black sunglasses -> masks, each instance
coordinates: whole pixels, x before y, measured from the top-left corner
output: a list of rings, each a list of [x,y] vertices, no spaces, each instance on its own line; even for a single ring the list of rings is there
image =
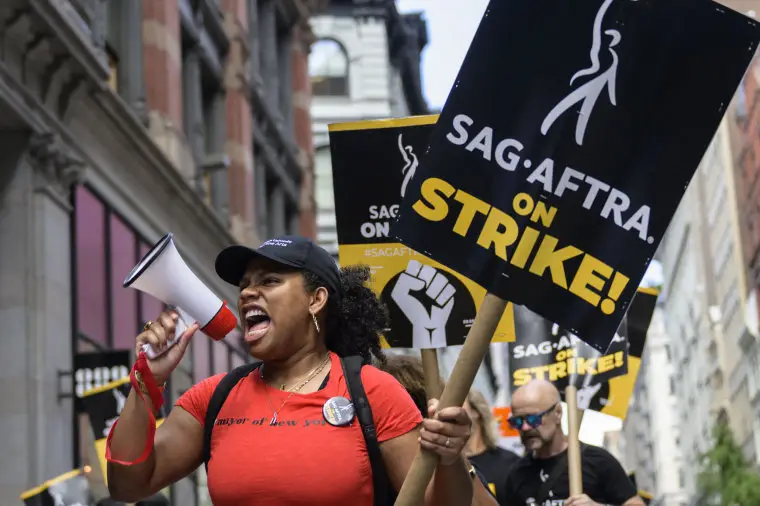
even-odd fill
[[[540,426],[544,416],[554,410],[558,403],[556,403],[544,411],[539,413],[517,416],[510,416],[507,421],[512,428],[516,430],[521,430],[525,422],[532,428],[536,428]]]

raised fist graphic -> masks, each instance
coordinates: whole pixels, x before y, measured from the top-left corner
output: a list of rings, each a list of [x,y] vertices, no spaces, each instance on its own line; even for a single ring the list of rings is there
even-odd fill
[[[412,345],[414,349],[433,348],[441,348],[447,346],[446,335],[446,324],[454,305],[454,296],[456,291],[444,274],[439,272],[431,266],[422,264],[415,260],[410,260],[405,271],[401,273],[391,293],[391,297],[411,323],[413,328]],[[419,298],[422,294],[430,300],[430,308],[429,312]],[[420,295],[415,297],[415,291]]]

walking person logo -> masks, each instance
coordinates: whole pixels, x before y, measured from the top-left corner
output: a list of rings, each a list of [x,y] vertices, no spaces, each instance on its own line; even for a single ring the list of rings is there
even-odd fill
[[[402,174],[405,174],[401,187],[400,194],[402,198],[404,197],[406,188],[408,184],[414,176],[418,164],[418,160],[413,150],[413,146],[411,145],[404,146],[402,137],[403,133],[399,133],[398,138],[398,146],[405,163],[405,165],[402,169]]]
[[[559,117],[576,104],[581,103],[575,131],[575,142],[582,147],[585,132],[590,116],[596,103],[603,91],[607,88],[611,104],[616,105],[615,85],[618,62],[617,54],[613,48],[618,45],[622,37],[618,30],[610,29],[603,32],[611,38],[608,42],[608,49],[612,57],[612,62],[607,70],[600,73],[576,89],[560,101],[549,113],[545,118],[541,126],[541,132],[544,136]],[[570,81],[571,86],[577,78],[597,73],[601,67],[599,57],[602,44],[602,25],[604,16],[613,0],[604,0],[596,15],[593,27],[592,42],[590,53],[591,64],[588,68],[581,70],[574,74]]]

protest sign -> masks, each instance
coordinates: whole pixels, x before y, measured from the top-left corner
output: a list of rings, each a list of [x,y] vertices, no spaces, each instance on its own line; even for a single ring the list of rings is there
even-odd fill
[[[95,447],[104,480],[107,485],[107,469],[105,455],[107,437],[113,424],[121,413],[131,388],[129,376],[119,380],[111,382],[100,387],[83,392],[81,400],[83,407],[89,418],[95,441]],[[161,412],[156,417],[156,427],[160,426],[164,422],[163,406]]]
[[[499,446],[503,448],[514,452],[519,455],[523,453],[523,447],[519,432],[508,424],[508,420],[511,414],[511,406],[495,406],[492,408],[494,419],[497,424],[499,441],[498,442]]]
[[[330,125],[329,129],[340,264],[368,264],[372,272],[371,285],[389,310],[390,329],[385,332],[385,345],[396,348],[439,348],[463,343],[485,294],[485,289],[464,276],[401,244],[389,236],[391,222],[395,220],[400,202],[415,173],[419,160],[425,151],[437,116],[420,116],[389,120],[374,120]],[[504,313],[494,336],[493,342],[514,341],[511,304]]]
[[[20,497],[25,506],[90,506],[94,504],[86,476],[87,470],[76,469],[49,480],[37,487],[23,493]]]
[[[639,288],[630,308],[608,350],[603,355],[571,333],[521,306],[515,307],[515,326],[517,341],[509,346],[509,369],[511,373],[513,391],[533,379],[547,379],[557,387],[564,399],[565,388],[570,384],[577,388],[577,403],[579,409],[588,409],[624,419],[626,415],[639,370],[648,327],[655,307],[658,291],[646,288]]]
[[[84,413],[81,399],[84,392],[123,378],[128,376],[130,368],[130,350],[100,350],[95,352],[75,353],[73,370],[75,401],[75,408],[77,413]]]
[[[652,257],[757,47],[760,24],[709,0],[650,2],[623,0],[582,0],[571,2],[501,0],[490,2],[431,137],[429,147],[407,187],[392,234],[405,245],[466,276],[504,300],[523,305],[573,333],[601,352],[606,352]]]

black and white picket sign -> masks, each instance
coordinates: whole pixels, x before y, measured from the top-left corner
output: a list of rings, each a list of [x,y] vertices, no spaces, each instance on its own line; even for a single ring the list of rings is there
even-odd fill
[[[709,0],[493,0],[486,11],[432,135],[430,145],[406,191],[392,234],[406,245],[463,274],[503,299],[525,306],[576,335],[603,353],[607,350],[652,257],[756,49],[760,33],[758,22]]]

